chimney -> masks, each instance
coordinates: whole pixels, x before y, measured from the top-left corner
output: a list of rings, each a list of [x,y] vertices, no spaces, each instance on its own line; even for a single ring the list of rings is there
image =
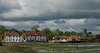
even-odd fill
[[[22,34],[23,33],[26,31],[22,30]]]
[[[36,29],[34,32],[37,33]]]

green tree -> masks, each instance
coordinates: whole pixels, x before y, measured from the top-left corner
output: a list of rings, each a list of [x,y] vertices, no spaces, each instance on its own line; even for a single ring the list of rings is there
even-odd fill
[[[6,26],[0,25],[0,35],[3,35],[6,28],[4,27]]]
[[[96,38],[99,39],[100,39],[100,34],[96,34]]]
[[[38,30],[39,26],[40,25],[36,25],[32,27],[31,26],[31,31],[36,31],[34,30],[38,31],[40,30]]]
[[[63,32],[58,29],[60,28],[58,28],[54,31],[56,31],[57,35],[62,36],[63,34]]]
[[[69,36],[73,34],[71,33],[73,32],[67,31],[63,34],[65,36]]]
[[[13,29],[10,30],[11,33],[11,31],[18,32],[18,30],[17,30],[13,28]]]
[[[93,35],[92,32],[88,32],[87,35],[89,37],[95,37],[94,33]]]
[[[77,32],[73,31],[72,30],[71,35],[78,35]]]
[[[46,28],[42,30],[43,33],[49,41],[50,40],[52,39],[51,30],[47,28]]]
[[[81,36],[81,38],[83,34],[84,33],[80,32],[79,31],[78,36]]]

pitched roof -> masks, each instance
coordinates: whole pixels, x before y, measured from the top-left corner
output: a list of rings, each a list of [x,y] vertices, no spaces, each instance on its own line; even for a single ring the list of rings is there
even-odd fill
[[[29,36],[42,36],[45,35],[41,32],[23,32],[24,35]]]
[[[54,39],[68,39],[68,36],[54,36]]]
[[[37,32],[38,35],[45,35],[41,32]]]
[[[11,31],[13,32],[5,32],[3,33],[9,36],[20,36],[17,32]]]
[[[71,35],[70,37],[69,35],[69,38],[74,39],[80,39],[80,36],[75,35]]]

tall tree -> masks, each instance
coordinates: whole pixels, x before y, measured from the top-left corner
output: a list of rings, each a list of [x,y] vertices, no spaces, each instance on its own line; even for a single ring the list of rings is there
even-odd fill
[[[0,26],[0,35],[3,35],[5,30],[5,26],[1,25]]]
[[[51,40],[52,38],[50,29],[46,28],[42,30],[43,34],[47,37],[48,40]]]
[[[36,31],[34,30],[38,31],[40,30],[38,30],[39,26],[40,25],[36,25],[32,27],[31,26],[31,31]]]

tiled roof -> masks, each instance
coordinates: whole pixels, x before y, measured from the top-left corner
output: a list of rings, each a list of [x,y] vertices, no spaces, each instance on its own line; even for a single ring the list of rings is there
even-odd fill
[[[80,39],[81,37],[76,35],[72,35],[68,38],[75,39]]]
[[[45,35],[41,32],[37,32],[38,35]]]
[[[68,36],[54,36],[54,39],[68,39]]]
[[[10,36],[21,36],[16,32],[12,32],[14,31],[10,32],[6,32],[3,34]]]
[[[29,36],[39,36],[37,35],[42,36],[43,36],[43,33],[41,32],[23,32],[24,35]]]
[[[92,37],[88,37],[88,39],[94,39]]]

